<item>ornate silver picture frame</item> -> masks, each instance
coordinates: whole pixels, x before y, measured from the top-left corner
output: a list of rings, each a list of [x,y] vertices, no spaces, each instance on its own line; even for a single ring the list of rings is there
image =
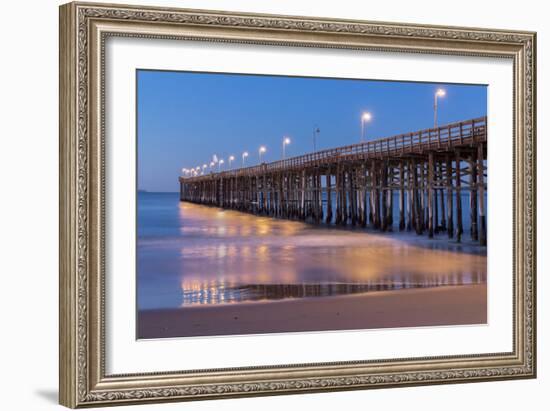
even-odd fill
[[[60,6],[60,403],[70,408],[136,403],[284,394],[527,378],[536,377],[536,33],[486,29],[415,25],[224,12],[82,3],[77,2]],[[111,375],[106,373],[106,324],[105,305],[106,283],[105,213],[106,155],[105,134],[105,42],[113,37],[230,43],[275,46],[325,48],[439,55],[493,57],[513,61],[513,163],[513,181],[509,182],[513,195],[513,289],[513,350],[509,352],[318,363],[300,363],[274,366],[266,356],[263,366],[243,366],[227,368]]]

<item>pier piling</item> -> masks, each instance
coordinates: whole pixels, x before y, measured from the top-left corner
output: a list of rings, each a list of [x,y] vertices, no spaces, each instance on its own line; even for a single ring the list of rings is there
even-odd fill
[[[280,218],[294,219],[319,224],[364,227],[383,231],[400,230],[415,231],[419,236],[427,231],[430,238],[446,230],[449,238],[455,237],[458,242],[463,241],[463,212],[462,193],[469,193],[469,202],[464,204],[470,223],[470,239],[486,246],[486,212],[485,208],[487,139],[486,118],[482,117],[432,129],[419,131],[353,145],[320,151],[271,163],[189,177],[180,177],[180,200]],[[394,193],[396,193],[399,217],[394,228]]]

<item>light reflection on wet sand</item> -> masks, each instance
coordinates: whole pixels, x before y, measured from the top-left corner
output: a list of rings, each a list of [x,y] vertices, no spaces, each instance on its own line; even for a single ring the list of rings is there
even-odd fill
[[[486,250],[473,244],[458,245],[442,235],[432,240],[409,233],[395,233],[383,234],[360,230],[348,230],[314,226],[295,221],[280,220],[180,202],[176,216],[178,232],[173,235],[153,235],[141,236],[138,241],[139,293],[138,301],[140,308],[171,308],[200,304],[218,304],[348,294],[397,289],[486,283]]]

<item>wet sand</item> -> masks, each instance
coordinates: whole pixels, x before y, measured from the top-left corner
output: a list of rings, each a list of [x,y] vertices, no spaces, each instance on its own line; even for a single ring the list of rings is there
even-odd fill
[[[230,335],[329,330],[342,330],[451,325],[482,324],[487,323],[487,284],[443,286],[429,288],[371,292],[362,294],[327,297],[303,298],[241,303],[202,305],[189,306],[184,308],[139,310],[138,315],[138,338],[143,339],[190,336]]]

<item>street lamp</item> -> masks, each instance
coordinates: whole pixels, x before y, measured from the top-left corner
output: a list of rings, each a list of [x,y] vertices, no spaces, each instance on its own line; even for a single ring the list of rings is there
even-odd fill
[[[285,158],[285,149],[286,145],[290,144],[291,141],[289,137],[285,137],[283,138],[282,147],[282,155],[283,161]]]
[[[261,165],[262,161],[262,154],[266,152],[266,148],[265,146],[261,146],[259,149],[259,162]]]
[[[202,169],[202,174],[204,174],[206,170],[207,166],[208,168],[207,164],[203,164]]]
[[[370,122],[372,118],[372,116],[370,112],[363,112],[361,116],[361,142],[364,142],[365,140],[365,124],[366,122]]]
[[[229,160],[229,164],[228,166],[230,170],[231,168],[231,162],[235,160],[235,157],[232,155],[230,155],[228,159]]]
[[[314,153],[316,150],[316,137],[320,132],[320,130],[316,125],[313,130],[313,143]]]
[[[210,170],[212,171],[215,165],[215,163],[216,162],[212,161],[210,163]]]
[[[248,157],[249,153],[248,155],[248,152],[244,151],[246,152],[243,152],[242,157],[242,167],[244,167],[245,163],[245,158]]]
[[[434,95],[434,128],[437,128],[438,124],[437,114],[438,106],[438,97],[444,97],[446,94],[445,90],[441,88],[438,88]]]
[[[224,164],[224,159],[220,159],[218,163],[218,171],[222,170],[221,169],[222,164]]]

